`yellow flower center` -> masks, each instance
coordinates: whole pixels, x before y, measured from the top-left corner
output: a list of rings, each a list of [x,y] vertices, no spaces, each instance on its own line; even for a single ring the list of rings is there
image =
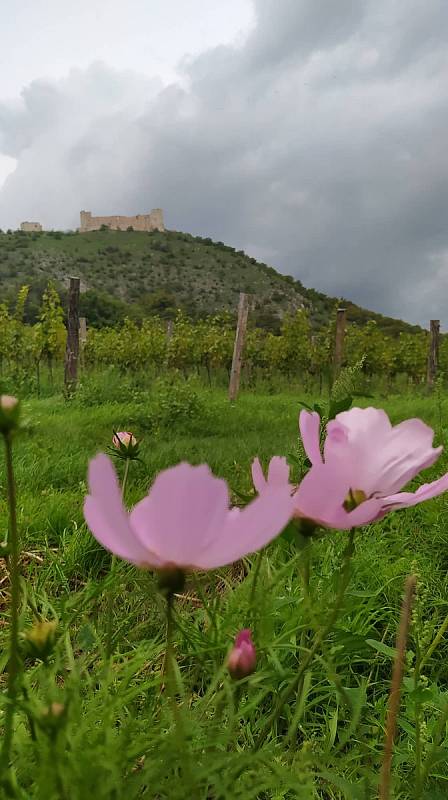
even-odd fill
[[[350,489],[345,500],[343,504],[345,510],[348,512],[352,511],[358,507],[362,503],[367,499],[367,496],[363,490],[357,489]]]

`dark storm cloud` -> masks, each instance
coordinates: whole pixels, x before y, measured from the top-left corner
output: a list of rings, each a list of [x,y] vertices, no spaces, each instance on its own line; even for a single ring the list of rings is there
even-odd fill
[[[330,3],[326,0],[273,0],[256,0],[258,26],[248,43],[247,52],[253,64],[262,69],[266,69],[275,64],[285,62],[290,58],[303,59],[314,51],[333,47],[353,34],[363,18],[366,6],[358,0],[339,0],[335,3]]]
[[[257,25],[242,47],[220,46],[183,65],[184,81],[161,90],[155,82],[98,65],[53,84],[37,82],[29,86],[20,105],[0,107],[0,151],[18,157],[18,167],[0,194],[0,226],[15,225],[23,218],[39,218],[48,226],[76,226],[80,207],[99,213],[133,213],[161,205],[165,209],[167,226],[221,239],[243,248],[312,286],[336,295],[344,295],[373,308],[420,322],[438,316],[445,320],[444,297],[448,271],[448,165],[446,157],[446,133],[448,125],[448,58],[445,44],[448,31],[448,4],[439,0],[399,2],[395,0],[325,2],[321,0],[257,0]]]

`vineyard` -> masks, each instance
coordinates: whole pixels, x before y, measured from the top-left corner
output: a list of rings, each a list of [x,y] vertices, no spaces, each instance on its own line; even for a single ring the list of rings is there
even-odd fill
[[[168,322],[157,316],[146,317],[140,324],[128,318],[114,327],[88,328],[81,342],[81,365],[84,375],[90,375],[95,371],[114,368],[128,375],[144,372],[151,377],[177,372],[186,377],[197,376],[208,385],[222,385],[230,374],[235,335],[235,317],[229,311],[194,322],[179,310],[174,319]],[[274,384],[278,379],[321,392],[330,381],[334,352],[336,307],[326,326],[316,332],[306,308],[284,315],[279,333],[275,334],[253,324],[250,314],[243,355],[243,382],[250,388],[262,381]],[[54,372],[63,365],[66,343],[65,312],[54,283],[50,282],[43,293],[36,324],[24,322],[28,291],[27,285],[20,289],[12,309],[0,304],[0,375],[5,388],[27,395],[41,395],[43,384],[47,393],[55,389]],[[362,364],[361,381],[366,392],[375,387],[387,390],[426,383],[429,335],[426,331],[401,332],[395,337],[383,332],[374,319],[361,326],[349,321],[345,331],[343,365]],[[448,367],[448,337],[442,336],[438,354],[438,367],[443,375]]]

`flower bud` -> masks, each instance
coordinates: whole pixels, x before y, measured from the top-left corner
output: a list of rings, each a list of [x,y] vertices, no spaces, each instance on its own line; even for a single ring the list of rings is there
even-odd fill
[[[134,435],[130,432],[118,432],[114,434],[112,441],[113,445],[118,449],[120,449],[122,445],[127,448],[131,445],[134,446],[138,443]]]
[[[254,672],[256,667],[256,651],[251,636],[251,631],[248,629],[243,629],[236,636],[234,645],[228,657],[227,663],[227,667],[232,678],[238,680],[248,676]]]
[[[44,716],[51,716],[55,718],[60,718],[65,711],[65,706],[58,702],[54,702],[42,712]]]
[[[43,621],[35,623],[32,628],[24,633],[25,646],[26,652],[29,657],[37,658],[46,663],[54,648],[56,637],[56,631],[57,623],[54,619],[53,621]]]
[[[20,409],[20,403],[18,399],[9,395],[0,395],[0,433],[4,434],[8,433],[17,427],[19,421]]]
[[[112,439],[112,447],[109,448],[109,452],[114,456],[126,460],[130,460],[137,459],[139,454],[140,443],[134,435],[133,433],[125,431],[115,432]]]
[[[67,714],[67,709],[64,704],[57,702],[52,702],[49,706],[43,709],[38,722],[41,728],[48,734],[51,739],[55,739],[59,731],[65,723]]]

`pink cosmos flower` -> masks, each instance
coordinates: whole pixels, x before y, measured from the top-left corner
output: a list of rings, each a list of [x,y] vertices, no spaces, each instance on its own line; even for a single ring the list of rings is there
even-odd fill
[[[412,418],[393,427],[385,411],[372,408],[353,408],[337,415],[327,426],[327,433],[322,455],[320,451],[320,418],[316,412],[301,411],[299,422],[303,445],[312,466],[294,494],[297,515],[311,519],[326,527],[345,529],[360,526],[381,518],[390,511],[414,505],[438,495],[448,489],[448,473],[432,483],[423,485],[415,492],[402,492],[403,487],[422,470],[434,464],[442,451],[442,447],[432,448],[433,430],[420,420]]]
[[[329,422],[322,455],[320,448],[320,416],[315,412],[301,411],[299,422],[304,447],[312,466],[294,493],[295,516],[311,520],[325,527],[344,529],[361,526],[381,518],[390,511],[415,505],[440,494],[448,488],[448,473],[432,483],[422,485],[415,493],[399,491],[423,469],[433,465],[443,448],[432,448],[434,432],[419,419],[411,419],[393,427],[384,411],[372,408],[363,409],[352,408]],[[284,485],[289,486],[288,468],[285,460],[275,456],[270,462],[267,480],[264,476],[258,458],[252,464],[252,474],[255,488],[261,493],[269,487]]]
[[[133,434],[130,432],[121,431],[116,433],[113,437],[112,442],[114,447],[120,450],[120,444],[126,447],[129,447],[129,445],[134,446],[137,444],[137,440]]]
[[[101,453],[90,462],[88,479],[90,493],[85,499],[84,514],[87,523],[94,536],[104,547],[123,559],[142,567],[162,570],[176,568],[186,570],[213,569],[232,562],[263,547],[285,527],[293,512],[293,503],[288,486],[268,486],[263,494],[242,510],[229,508],[229,491],[225,481],[214,477],[206,465],[194,466],[184,463],[163,471],[157,476],[147,496],[128,514],[122,503],[119,484],[111,460]]]
[[[228,657],[227,663],[227,667],[232,678],[239,680],[253,673],[256,667],[256,650],[252,640],[250,629],[243,629],[236,636],[234,645]]]
[[[267,486],[285,486],[289,481],[289,467],[286,458],[277,456],[273,456],[269,464],[267,480],[264,476],[260,461],[258,457],[254,459],[251,470],[253,482],[256,491],[260,494],[265,490]]]

